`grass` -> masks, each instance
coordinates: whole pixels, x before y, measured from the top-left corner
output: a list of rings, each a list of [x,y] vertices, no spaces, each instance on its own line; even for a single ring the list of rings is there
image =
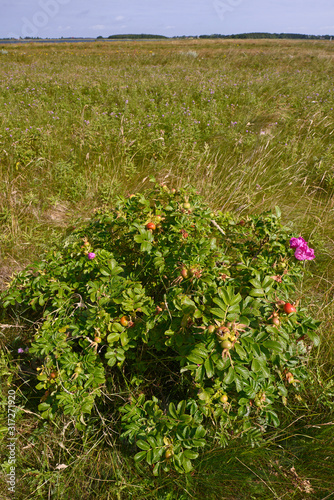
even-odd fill
[[[31,367],[20,367],[12,348],[25,340],[20,329],[1,327],[3,410],[8,387],[18,385],[17,446],[18,499],[48,498],[181,500],[190,498],[235,499],[325,499],[334,497],[333,382],[333,330],[334,310],[333,293],[334,207],[333,126],[334,102],[333,69],[334,45],[327,41],[250,40],[171,40],[158,42],[123,42],[79,44],[30,44],[6,46],[7,54],[0,54],[0,286],[4,287],[13,272],[29,264],[73,227],[77,218],[89,218],[96,207],[113,202],[115,195],[142,190],[147,184],[149,174],[176,186],[192,183],[214,207],[243,214],[260,212],[280,205],[284,224],[290,225],[307,240],[316,253],[315,261],[308,263],[304,283],[296,293],[322,323],[320,330],[321,344],[312,350],[310,364],[313,376],[308,389],[289,411],[282,409],[282,427],[267,434],[259,447],[251,447],[236,440],[226,449],[211,450],[199,458],[195,474],[189,477],[171,476],[154,478],[146,467],[135,468],[129,448],[116,446],[111,421],[97,421],[83,439],[62,416],[54,426],[43,422],[34,413],[34,400],[26,400],[25,389],[32,377]],[[6,437],[4,433],[1,451],[3,462],[7,460]],[[10,498],[3,478],[0,488],[3,498]]]

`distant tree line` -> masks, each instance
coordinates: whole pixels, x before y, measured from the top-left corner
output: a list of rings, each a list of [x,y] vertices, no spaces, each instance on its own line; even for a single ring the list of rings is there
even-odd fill
[[[112,35],[108,36],[108,39],[167,39],[168,37],[160,35],[144,34],[115,34],[117,35]]]
[[[267,33],[257,32],[255,33],[249,33],[226,35],[217,34],[205,35],[201,35],[197,38],[206,39],[218,39],[222,38],[237,39],[325,39],[329,40],[333,37],[329,35],[312,35],[289,33],[279,33],[281,34],[273,33]]]

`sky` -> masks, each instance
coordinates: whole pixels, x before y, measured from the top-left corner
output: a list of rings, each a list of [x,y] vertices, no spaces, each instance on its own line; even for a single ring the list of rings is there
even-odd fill
[[[289,33],[298,33],[319,35],[334,34],[334,0],[164,0],[0,0],[0,38],[12,37],[16,38],[35,37],[47,38],[74,37],[92,37],[134,33],[156,34],[168,36],[194,36],[204,34],[232,34],[252,32]]]

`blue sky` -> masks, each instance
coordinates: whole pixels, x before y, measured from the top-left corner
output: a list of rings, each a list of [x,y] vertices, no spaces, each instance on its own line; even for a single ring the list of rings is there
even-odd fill
[[[226,34],[250,32],[280,32],[315,34],[334,34],[334,0],[164,0],[0,0],[1,13],[0,22],[0,37],[24,37],[28,36],[49,37],[95,37],[101,35],[106,37],[112,34],[141,33],[150,33],[168,36],[210,34],[215,33]]]

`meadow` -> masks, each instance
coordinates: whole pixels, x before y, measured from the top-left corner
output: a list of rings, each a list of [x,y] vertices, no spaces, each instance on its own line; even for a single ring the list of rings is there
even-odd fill
[[[53,424],[41,420],[31,402],[25,400],[24,389],[33,379],[33,369],[23,366],[16,349],[25,348],[24,337],[14,318],[3,318],[0,326],[1,358],[2,409],[5,416],[8,386],[17,386],[17,499],[126,499],[184,500],[189,498],[228,499],[328,499],[334,497],[334,378],[333,322],[334,234],[334,44],[328,41],[248,40],[194,40],[99,42],[76,44],[45,44],[3,45],[0,55],[0,288],[4,289],[12,274],[30,264],[72,230],[78,219],[88,221],[98,207],[112,205],[117,194],[127,195],[146,189],[150,175],[172,187],[194,186],[212,208],[245,216],[281,207],[283,223],[304,237],[315,250],[316,259],[305,266],[305,277],[295,295],[321,323],[319,330],[321,342],[311,350],[309,368],[313,375],[309,385],[288,410],[282,411],[280,428],[268,432],[258,446],[250,447],[235,439],[228,447],[208,450],[199,458],[195,472],[185,477],[173,473],[155,478],[148,467],[134,465],[128,448],[115,446],[112,435],[97,423],[82,437],[63,416]],[[6,429],[2,426],[1,462],[7,461]],[[3,475],[0,486],[3,499],[10,498]]]

